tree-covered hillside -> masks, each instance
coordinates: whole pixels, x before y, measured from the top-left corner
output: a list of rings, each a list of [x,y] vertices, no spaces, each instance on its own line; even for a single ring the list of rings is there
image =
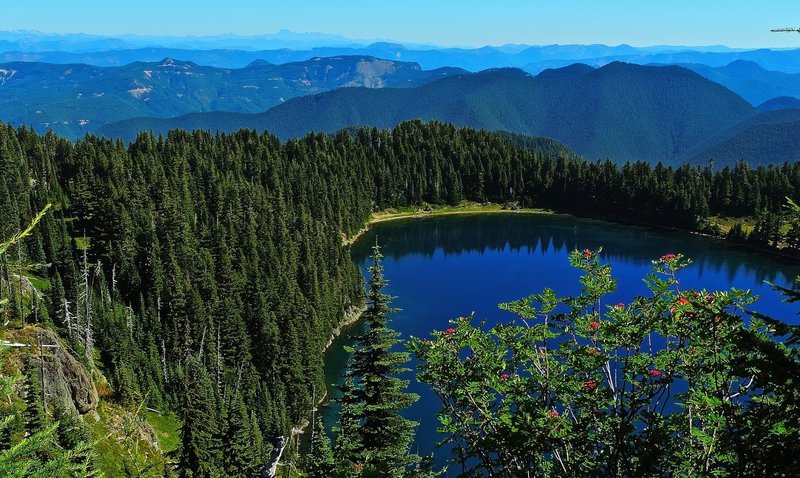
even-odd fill
[[[797,150],[800,143],[800,130],[797,126],[800,121],[800,109],[777,109],[765,111],[743,121],[730,128],[708,137],[693,149],[684,154],[680,160],[697,164],[704,164],[711,161],[718,167],[727,166],[733,167],[737,162],[744,160],[753,165],[764,164],[779,164],[785,162],[796,162],[800,157]]]
[[[261,114],[243,115],[224,113],[194,114],[172,119],[133,119],[110,125],[99,130],[103,135],[131,140],[140,130],[152,130],[163,133],[172,128],[232,131],[245,127],[270,131],[282,138],[298,137],[312,131],[331,132],[351,126],[393,127],[401,121],[413,119],[438,120],[469,127],[551,137],[566,144],[580,154],[592,159],[611,158],[618,162],[642,160],[667,162],[675,160],[705,138],[745,120],[755,113],[754,108],[729,90],[685,69],[674,67],[648,67],[619,63],[614,63],[582,75],[535,78],[519,70],[511,69],[489,70],[475,74],[456,75],[415,88],[374,90],[350,88],[295,99]]]
[[[762,112],[784,109],[800,109],[800,98],[792,97],[783,96],[779,97],[776,97],[766,101],[758,106],[757,109]]]
[[[695,72],[702,76],[731,90],[753,105],[758,105],[775,97],[793,97],[800,96],[800,74],[792,74],[779,71],[771,71],[764,68],[754,61],[737,60],[723,66],[711,66],[700,63],[682,63],[675,65]],[[564,78],[587,73],[595,68],[579,62],[565,67],[545,70],[538,74],[538,78]]]

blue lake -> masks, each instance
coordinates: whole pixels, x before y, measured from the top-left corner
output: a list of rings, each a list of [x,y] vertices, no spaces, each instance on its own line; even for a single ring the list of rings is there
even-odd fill
[[[402,310],[392,315],[391,326],[405,337],[426,337],[431,331],[449,328],[449,320],[472,313],[489,324],[512,321],[516,316],[498,309],[496,304],[522,298],[550,286],[561,296],[579,292],[579,271],[567,265],[569,251],[603,248],[601,260],[612,265],[613,275],[618,279],[618,291],[608,298],[608,303],[629,302],[633,296],[648,293],[642,279],[650,271],[651,261],[667,253],[682,253],[695,262],[678,276],[682,287],[724,290],[733,287],[750,290],[761,297],[752,309],[797,325],[800,305],[785,304],[765,281],[787,287],[800,272],[800,266],[784,259],[740,249],[721,241],[680,233],[625,226],[561,216],[514,214],[492,215],[454,215],[380,223],[371,228],[352,248],[352,257],[366,275],[369,254],[377,236],[384,253],[385,275],[389,282],[385,292],[396,297],[392,305]],[[410,390],[421,397],[405,416],[419,422],[415,450],[422,454],[435,453],[438,464],[444,464],[450,455],[449,451],[434,448],[442,436],[437,433],[439,402],[426,385],[416,382],[409,373]],[[347,358],[343,349],[364,327],[358,322],[333,342],[325,357],[326,380],[329,384],[340,383]],[[336,422],[336,403],[320,408],[328,429]]]

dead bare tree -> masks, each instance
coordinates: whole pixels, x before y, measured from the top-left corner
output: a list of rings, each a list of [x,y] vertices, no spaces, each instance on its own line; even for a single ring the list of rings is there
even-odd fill
[[[62,323],[66,328],[69,336],[72,340],[75,329],[75,325],[73,319],[73,315],[71,311],[71,307],[72,305],[67,298],[63,298],[61,306],[62,318]]]
[[[91,364],[92,356],[93,339],[92,330],[92,324],[91,289],[92,291],[91,269],[88,263],[88,245],[83,251],[83,257],[82,280],[81,289],[79,293],[79,302],[83,307],[78,308],[78,310],[83,309],[84,316],[82,325],[85,330],[82,330],[84,337],[84,351],[87,359]]]

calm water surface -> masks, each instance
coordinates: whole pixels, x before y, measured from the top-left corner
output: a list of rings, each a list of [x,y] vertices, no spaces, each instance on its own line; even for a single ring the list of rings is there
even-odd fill
[[[550,286],[561,296],[579,292],[579,271],[568,266],[567,257],[570,250],[603,247],[602,261],[610,263],[618,284],[618,291],[609,298],[606,303],[629,302],[632,296],[649,292],[641,280],[650,269],[652,260],[670,252],[679,252],[694,260],[693,265],[681,272],[679,278],[683,287],[721,290],[733,287],[751,290],[761,297],[753,309],[795,324],[800,322],[797,316],[800,306],[787,304],[764,281],[787,286],[800,271],[800,267],[785,260],[738,249],[722,242],[681,233],[672,233],[558,216],[509,214],[435,217],[377,224],[353,246],[352,257],[366,275],[370,251],[376,237],[383,248],[387,293],[397,297],[392,304],[402,310],[392,316],[391,325],[405,337],[426,337],[431,331],[449,328],[448,321],[474,312],[477,319],[486,319],[489,325],[514,319],[514,315],[498,309],[497,304],[521,298]],[[426,385],[416,382],[409,373],[410,390],[422,397],[405,415],[419,423],[415,448],[421,454],[436,453],[437,461],[442,465],[450,455],[447,450],[436,450],[435,445],[442,437],[437,433],[439,402]],[[342,346],[352,342],[350,337],[364,330],[359,322],[332,343],[325,360],[326,379],[329,384],[340,383],[347,358]],[[328,428],[335,423],[337,408],[334,403],[321,409]]]

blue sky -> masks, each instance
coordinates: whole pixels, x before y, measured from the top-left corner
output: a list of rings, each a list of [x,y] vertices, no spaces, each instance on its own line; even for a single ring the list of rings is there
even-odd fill
[[[800,0],[554,0],[406,0],[390,2],[383,0],[337,2],[330,0],[293,0],[277,2],[270,0],[181,1],[173,0],[143,0],[119,2],[112,0],[29,0],[3,3],[0,19],[0,30],[34,30],[59,33],[76,32],[109,35],[131,33],[146,35],[206,35],[222,33],[249,35],[274,32],[284,29],[300,32],[324,32],[359,39],[391,39],[404,42],[478,46],[512,43],[542,44],[563,43],[592,43],[645,45],[664,44],[700,45],[722,44],[735,47],[800,47],[800,34],[769,33],[773,27],[800,27]]]

